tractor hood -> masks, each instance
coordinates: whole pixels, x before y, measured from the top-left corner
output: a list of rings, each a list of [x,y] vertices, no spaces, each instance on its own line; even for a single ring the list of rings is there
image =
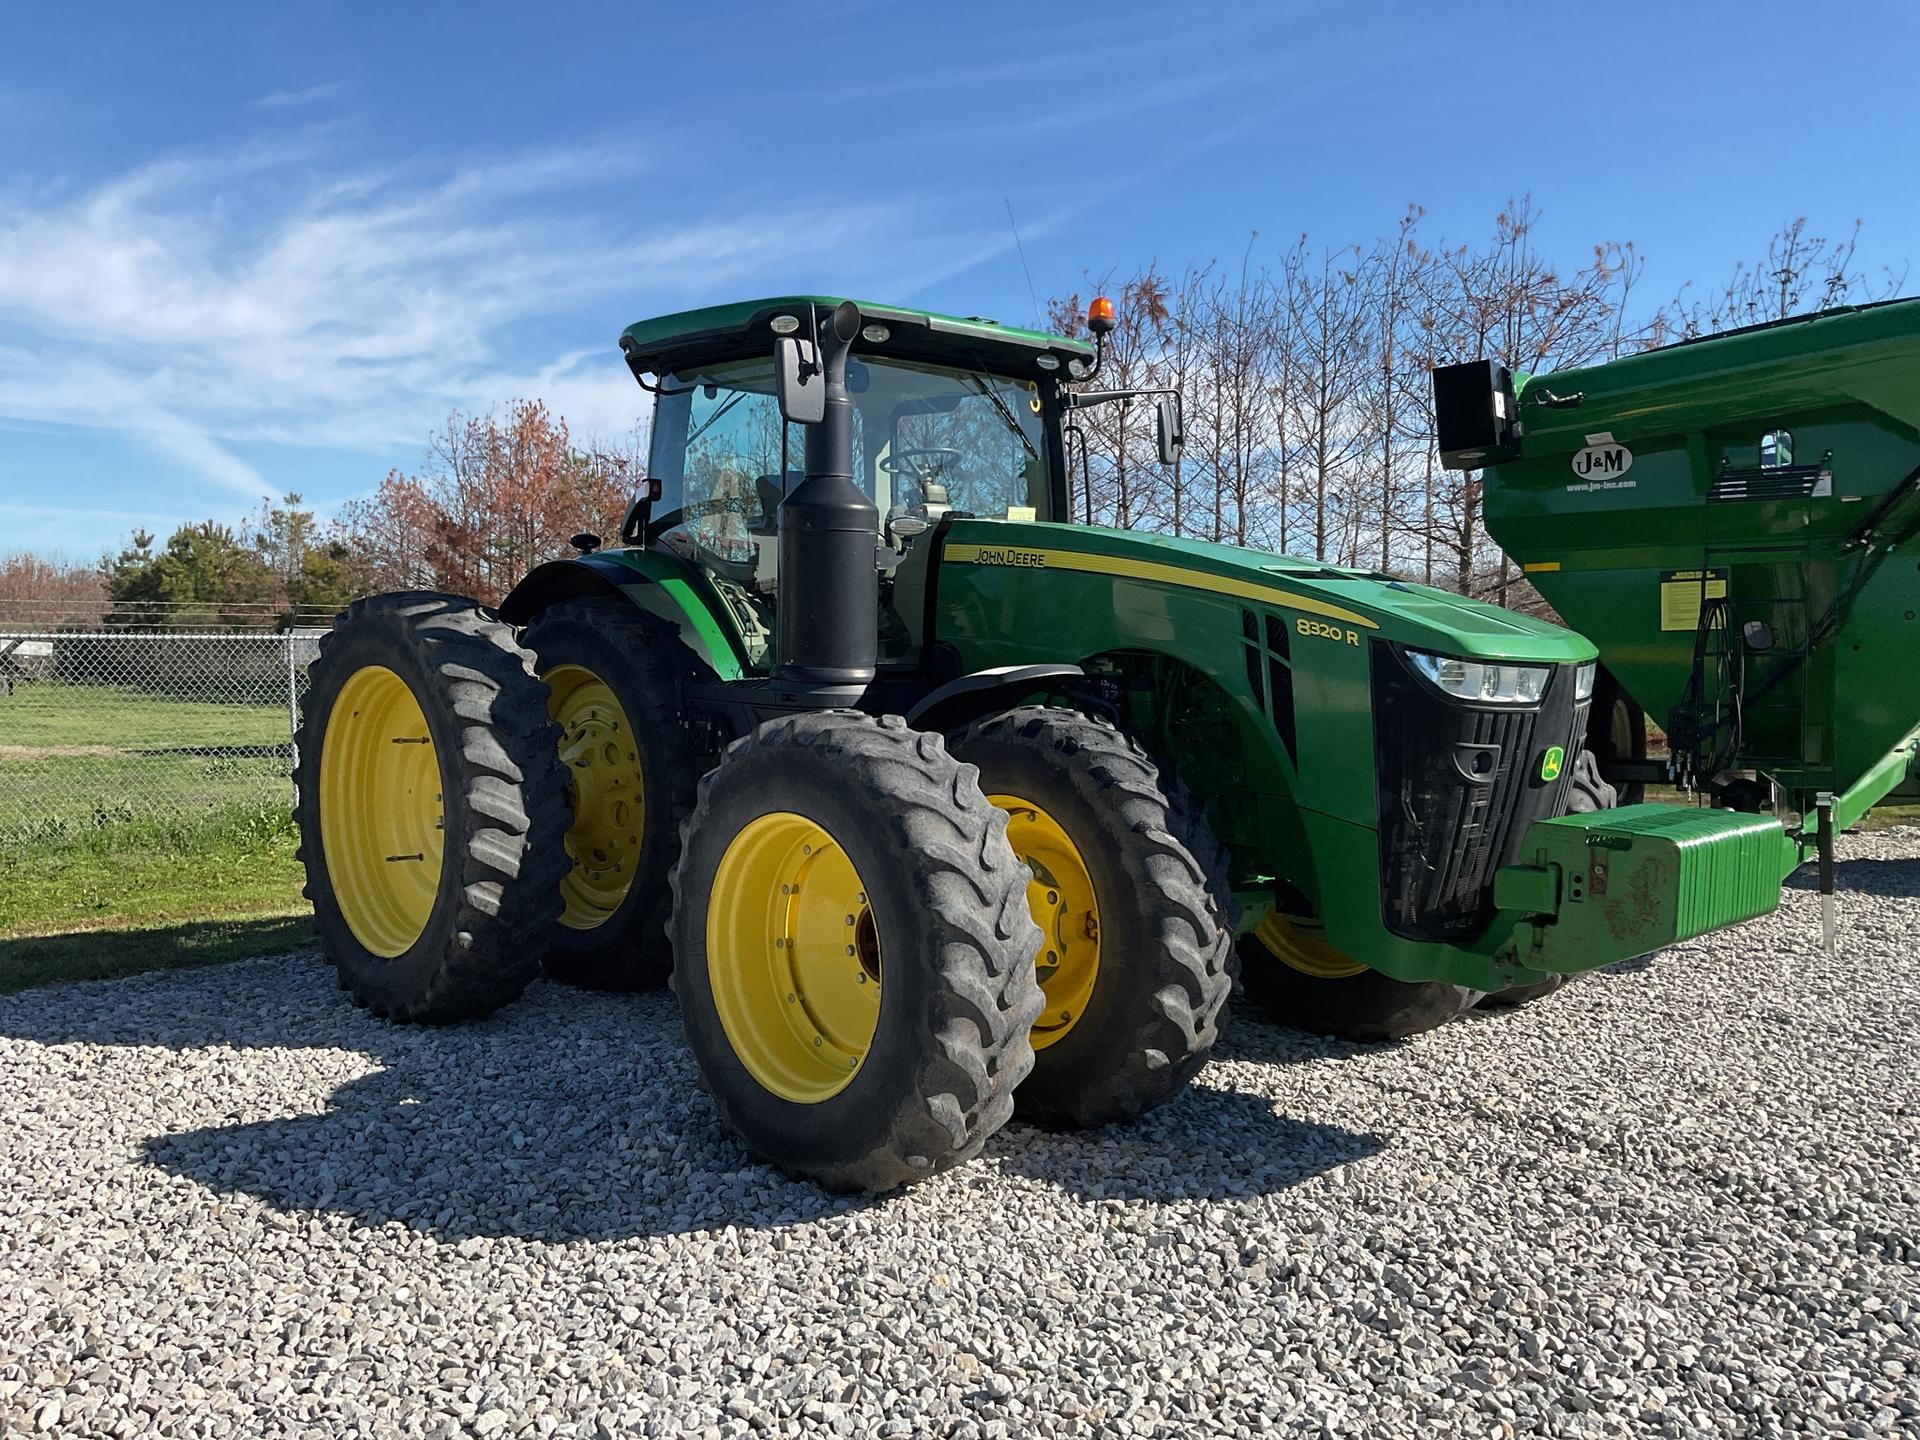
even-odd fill
[[[1581,636],[1554,624],[1379,573],[1340,568],[1251,549],[1100,527],[969,519],[952,524],[942,556],[949,562],[1098,574],[1126,580],[1234,596],[1347,626],[1404,644],[1465,658],[1576,664],[1596,658],[1597,650]]]

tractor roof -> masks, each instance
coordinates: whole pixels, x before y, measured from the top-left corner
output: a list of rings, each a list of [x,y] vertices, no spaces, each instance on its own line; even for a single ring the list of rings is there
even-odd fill
[[[791,315],[799,321],[798,335],[812,334],[816,315],[821,322],[842,300],[835,296],[787,296],[737,302],[676,313],[632,324],[622,334],[620,344],[631,366],[650,374],[666,374],[686,366],[772,351],[774,316]],[[1020,375],[1039,370],[1057,370],[1074,359],[1091,360],[1094,351],[1087,342],[1005,325],[979,317],[957,317],[929,311],[857,301],[865,323],[885,325],[890,333],[886,342],[862,344],[862,350]],[[1040,360],[1049,354],[1055,361],[1049,366]]]

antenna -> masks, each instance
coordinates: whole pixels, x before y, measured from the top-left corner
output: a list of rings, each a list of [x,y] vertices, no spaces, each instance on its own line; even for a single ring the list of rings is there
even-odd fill
[[[1036,330],[1045,328],[1024,249],[1011,206],[1009,197],[1003,197],[1017,251],[1022,264],[1033,308]]]

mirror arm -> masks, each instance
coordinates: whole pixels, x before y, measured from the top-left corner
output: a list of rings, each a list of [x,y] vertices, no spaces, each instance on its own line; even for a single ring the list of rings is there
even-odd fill
[[[1174,387],[1142,387],[1128,389],[1069,392],[1063,392],[1062,402],[1065,409],[1082,409],[1101,404],[1153,396],[1172,396],[1178,401],[1181,393]]]

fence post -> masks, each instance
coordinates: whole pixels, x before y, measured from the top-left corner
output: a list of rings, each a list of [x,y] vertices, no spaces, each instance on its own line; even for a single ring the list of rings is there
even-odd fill
[[[297,785],[294,779],[298,764],[297,743],[298,718],[296,669],[294,654],[295,631],[290,625],[285,634],[285,642],[287,714],[289,741],[288,752],[290,760],[288,779],[296,806],[298,802]]]

